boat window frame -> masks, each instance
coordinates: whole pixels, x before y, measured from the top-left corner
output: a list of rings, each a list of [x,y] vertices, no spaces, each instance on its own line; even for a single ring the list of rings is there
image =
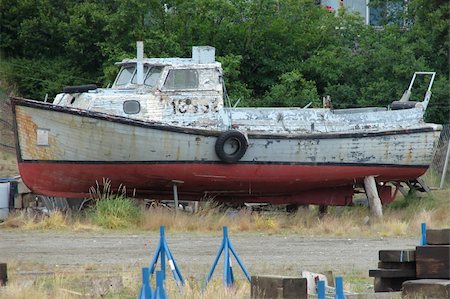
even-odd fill
[[[148,67],[148,69],[144,77],[144,85],[150,88],[155,89],[153,88],[158,88],[162,77],[163,77],[165,67],[160,65],[147,65]],[[152,70],[153,69],[159,69],[159,75],[158,79],[154,82],[154,85],[150,85],[145,83],[147,80]]]
[[[199,69],[197,68],[181,67],[183,68],[176,67],[178,68],[167,68],[165,72],[164,73],[164,79],[162,83],[161,90],[162,91],[188,91],[201,90],[200,76]],[[195,88],[170,88],[166,87],[166,83],[169,78],[171,71],[181,71],[179,70],[183,71],[185,70],[190,71],[194,71],[196,72],[196,76],[197,84]]]
[[[137,68],[136,64],[128,64],[122,66],[115,80],[114,85],[116,87],[121,87],[126,86],[130,84],[132,79],[136,72],[136,68]],[[130,69],[128,68],[133,68],[133,71],[127,82],[122,84],[118,84],[119,79],[123,72],[127,69]]]
[[[135,100],[125,100],[122,105],[122,108],[125,114],[130,115],[137,114],[141,112],[141,105],[139,101]],[[133,110],[133,112],[127,112],[127,109],[126,111],[125,106],[129,103],[137,103],[138,110]],[[134,112],[135,111],[137,112]]]

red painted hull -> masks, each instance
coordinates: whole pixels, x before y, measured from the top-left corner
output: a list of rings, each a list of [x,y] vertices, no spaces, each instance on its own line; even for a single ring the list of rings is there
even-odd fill
[[[89,188],[95,185],[96,181],[101,182],[103,178],[108,178],[113,182],[113,187],[121,184],[126,186],[128,191],[136,190],[137,194],[148,198],[171,199],[172,180],[184,181],[179,188],[180,199],[193,200],[199,200],[204,193],[214,195],[221,200],[256,202],[339,204],[348,204],[348,197],[353,194],[353,188],[355,184],[360,184],[364,176],[375,174],[379,182],[414,179],[426,172],[426,167],[368,166],[346,166],[336,165],[328,166],[306,165],[237,164],[232,165],[200,163],[173,164],[119,163],[110,164],[90,163],[72,163],[20,162],[19,167],[21,175],[26,185],[31,187],[34,192],[50,196],[75,197],[84,197],[88,195]]]

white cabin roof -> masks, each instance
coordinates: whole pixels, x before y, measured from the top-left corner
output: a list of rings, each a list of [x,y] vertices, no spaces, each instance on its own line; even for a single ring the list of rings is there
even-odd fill
[[[221,67],[221,64],[218,62],[208,63],[204,63],[200,64],[192,59],[193,58],[144,58],[143,61],[144,64],[154,65],[167,66],[191,66],[193,65],[205,67]],[[120,66],[130,64],[135,64],[137,63],[137,59],[125,59],[120,62],[115,63]]]

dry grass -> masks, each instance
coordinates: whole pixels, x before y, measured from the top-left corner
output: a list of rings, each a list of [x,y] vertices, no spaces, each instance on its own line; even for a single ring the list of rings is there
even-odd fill
[[[6,150],[1,148],[1,145],[0,147],[0,177],[13,177],[18,175],[19,174],[16,157],[15,153],[11,150],[10,149]],[[1,132],[0,134],[0,138],[2,136]],[[2,139],[0,143],[4,141]]]
[[[157,231],[162,224],[168,231],[177,232],[207,232],[220,233],[223,226],[228,226],[230,231],[240,232],[253,231],[271,234],[279,234],[294,233],[315,236],[319,235],[332,236],[377,237],[400,236],[419,236],[421,222],[426,222],[427,226],[433,228],[450,227],[450,190],[434,191],[433,197],[400,199],[390,206],[385,207],[383,220],[371,219],[368,207],[330,207],[328,214],[323,217],[318,217],[317,209],[301,210],[295,214],[277,213],[273,212],[257,213],[244,209],[238,211],[234,210],[225,212],[213,205],[208,205],[197,213],[180,212],[176,214],[172,211],[161,207],[150,208],[138,214],[125,213],[123,217],[128,217],[132,214],[133,220],[126,225],[112,225],[111,223],[122,223],[120,217],[115,212],[108,216],[108,212],[102,215],[102,222],[99,222],[98,213],[91,213],[69,216],[56,212],[47,217],[39,216],[29,216],[24,212],[12,214],[0,227],[19,228],[26,230],[59,229],[67,229],[79,231],[96,231],[113,227],[133,231],[146,230]],[[123,206],[111,200],[112,211],[123,210]],[[128,200],[126,208],[131,204]]]
[[[26,298],[41,299],[60,298],[64,299],[81,298],[95,298],[96,291],[91,282],[93,278],[108,277],[104,273],[93,271],[88,273],[86,267],[80,267],[75,271],[66,272],[62,269],[58,271],[49,272],[44,265],[34,265],[28,266],[36,272],[38,267],[44,267],[41,271],[44,275],[35,276],[29,275],[24,275],[16,270],[28,265],[10,263],[10,280],[7,286],[0,289],[0,299],[17,299]],[[194,279],[186,280],[186,284],[182,289],[181,294],[169,272],[167,274],[166,291],[169,298],[202,298],[206,299],[211,298],[223,299],[230,298],[249,298],[250,294],[250,287],[246,280],[237,280],[235,286],[230,289],[224,288],[221,279],[213,279],[208,285],[205,290],[204,283]],[[111,271],[114,275],[122,278],[123,286],[116,290],[105,293],[101,298],[136,298],[139,293],[141,285],[141,279],[139,271],[131,271],[121,269],[123,271]]]

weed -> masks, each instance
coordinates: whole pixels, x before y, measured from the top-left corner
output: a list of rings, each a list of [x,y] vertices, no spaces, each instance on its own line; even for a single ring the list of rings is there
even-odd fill
[[[109,229],[136,228],[140,221],[141,213],[139,208],[132,199],[126,198],[122,196],[117,196],[102,200],[97,201],[95,205],[92,210],[91,215],[93,222],[101,227]]]

